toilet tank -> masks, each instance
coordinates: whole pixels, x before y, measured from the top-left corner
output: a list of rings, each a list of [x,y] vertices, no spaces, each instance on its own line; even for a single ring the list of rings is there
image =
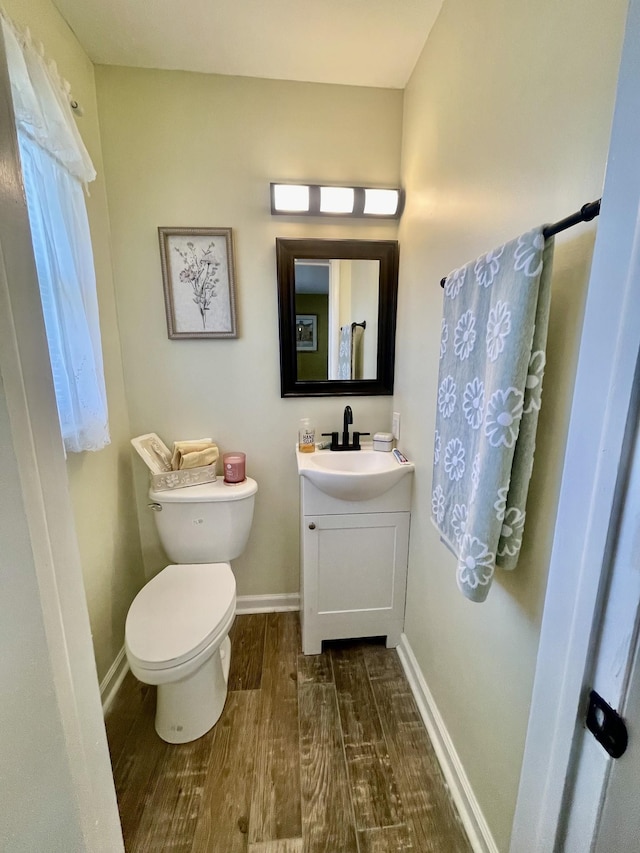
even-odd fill
[[[248,477],[243,483],[231,485],[225,484],[222,478],[210,483],[167,491],[150,490],[149,494],[160,539],[168,557],[175,563],[189,564],[194,563],[228,562],[241,554],[247,543],[252,522],[257,483]]]

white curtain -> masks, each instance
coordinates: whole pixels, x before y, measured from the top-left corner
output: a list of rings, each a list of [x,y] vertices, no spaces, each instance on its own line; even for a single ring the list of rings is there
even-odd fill
[[[68,85],[60,79],[54,65],[45,62],[41,52],[32,43],[28,34],[21,36],[6,18],[1,17],[14,105],[28,210],[60,422],[65,449],[74,452],[100,449],[110,442],[93,258],[83,186],[95,178],[95,170],[77,129],[69,101]]]

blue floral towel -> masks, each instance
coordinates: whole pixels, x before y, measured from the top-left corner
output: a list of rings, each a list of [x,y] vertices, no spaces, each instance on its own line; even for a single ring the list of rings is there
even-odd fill
[[[352,379],[352,329],[351,323],[340,327],[339,349],[338,372],[337,378],[348,380]]]
[[[509,570],[516,566],[521,545],[528,487],[532,469],[543,375],[549,311],[551,267],[553,240],[546,242],[539,227],[451,273],[445,281],[440,354],[432,500],[432,518],[441,535],[458,559],[457,584],[467,598],[479,602],[486,600],[496,565]]]

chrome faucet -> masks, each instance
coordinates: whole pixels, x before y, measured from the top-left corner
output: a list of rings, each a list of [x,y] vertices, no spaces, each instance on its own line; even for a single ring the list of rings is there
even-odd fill
[[[321,434],[324,436],[331,436],[331,441],[330,450],[335,451],[346,451],[348,450],[357,451],[361,450],[360,441],[360,437],[364,435],[371,435],[367,432],[360,433],[354,430],[352,443],[350,443],[349,430],[349,425],[353,423],[353,413],[351,408],[348,404],[344,409],[343,424],[342,443],[339,442],[339,435],[338,431]]]

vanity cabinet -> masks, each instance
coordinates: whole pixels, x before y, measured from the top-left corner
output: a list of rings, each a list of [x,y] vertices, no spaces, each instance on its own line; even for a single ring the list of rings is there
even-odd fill
[[[303,479],[301,486],[301,616],[303,653],[319,654],[322,640],[371,636],[386,636],[387,647],[397,647],[404,625],[404,620],[410,520],[410,477],[374,501],[344,501],[330,498]]]

